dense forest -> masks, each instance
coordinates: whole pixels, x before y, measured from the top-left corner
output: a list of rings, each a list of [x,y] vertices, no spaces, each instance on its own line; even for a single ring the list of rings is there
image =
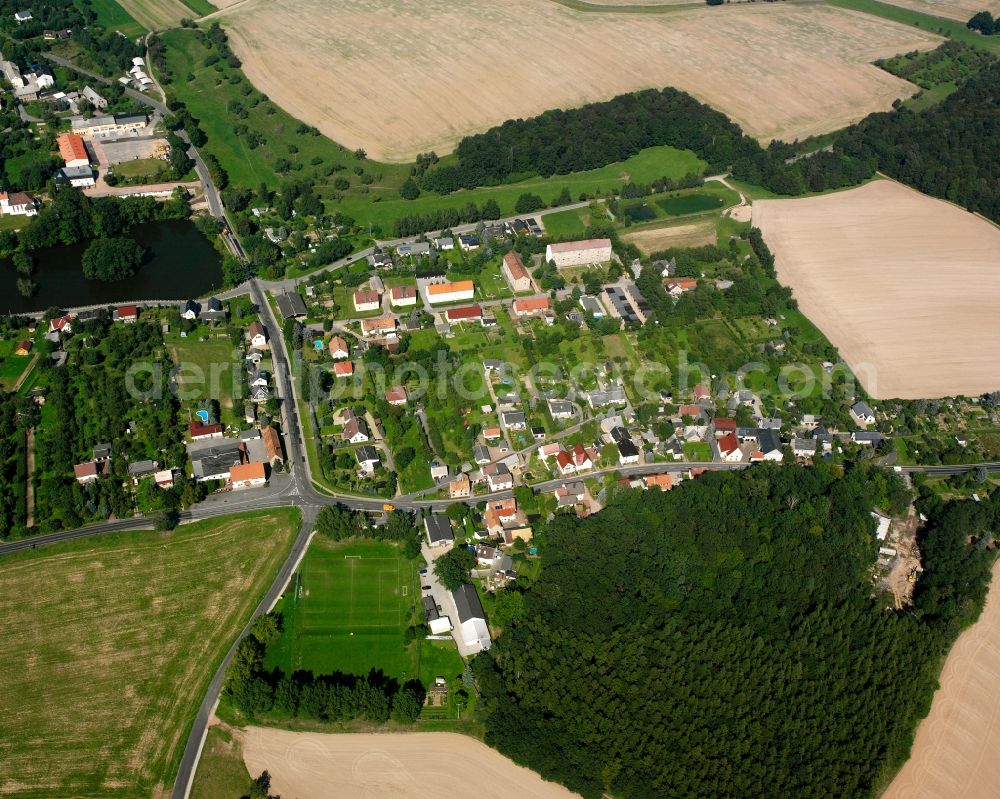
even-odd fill
[[[30,397],[19,398],[14,395],[0,392],[0,539],[25,532],[27,480],[26,438],[29,428],[38,422],[38,408]]]
[[[607,102],[589,104],[575,110],[553,110],[526,120],[510,120],[483,133],[465,137],[456,148],[457,163],[440,165],[427,171],[422,178],[422,188],[445,193],[460,189],[512,181],[532,175],[550,176],[592,169],[623,160],[648,147],[666,145],[691,150],[708,163],[712,171],[731,171],[735,177],[765,186],[779,194],[794,194],[856,184],[873,175],[873,161],[825,152],[791,164],[785,161],[795,155],[796,148],[776,141],[765,150],[723,114],[673,88],[621,95]]]
[[[860,160],[876,159],[880,171],[926,193],[952,201],[1000,222],[1000,184],[996,179],[996,166],[1000,159],[1000,62],[995,62],[970,78],[940,103],[918,113],[903,109],[888,113],[872,114],[837,138],[836,148]]]
[[[921,543],[926,563],[911,612],[895,614],[874,598],[868,570],[876,555],[872,507],[900,512],[909,494],[894,474],[856,466],[845,474],[826,464],[809,468],[765,466],[738,473],[712,472],[670,493],[618,491],[603,512],[586,519],[560,515],[544,536],[545,565],[538,580],[524,595],[526,611],[474,665],[485,710],[486,740],[514,759],[590,798],[607,792],[623,799],[671,797],[871,796],[907,756],[917,721],[928,712],[942,656],[961,626],[975,619],[982,605],[992,559],[990,531],[1000,519],[1000,501],[926,507],[931,517]]]

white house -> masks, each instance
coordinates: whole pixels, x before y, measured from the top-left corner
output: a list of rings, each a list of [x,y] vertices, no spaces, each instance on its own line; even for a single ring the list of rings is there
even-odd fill
[[[513,488],[513,477],[508,469],[504,464],[490,463],[483,467],[483,473],[491,492],[507,490]]]
[[[264,462],[253,462],[251,463],[234,466],[230,469],[229,476],[233,490],[240,490],[257,487],[265,485],[267,480],[265,466]]]
[[[30,11],[18,11],[20,12],[15,12],[14,17],[15,20],[19,25],[24,23],[33,19],[33,17]]]
[[[377,291],[370,290],[357,290],[353,296],[353,301],[356,311],[361,312],[366,312],[377,311],[381,306],[381,298]]]
[[[717,440],[720,456],[724,462],[741,462],[743,459],[743,453],[739,447],[739,443],[736,437],[733,433],[729,433]]]
[[[855,422],[860,427],[866,427],[876,422],[874,413],[870,406],[865,401],[859,401],[850,408],[850,415]]]
[[[605,263],[611,260],[612,254],[611,240],[607,238],[595,239],[550,244],[546,246],[545,258],[547,262],[553,262],[558,268],[584,265]]]
[[[484,611],[475,589],[471,584],[464,584],[451,594],[456,606],[459,623],[456,635],[466,646],[479,650],[486,650],[490,648],[491,641]]]
[[[429,305],[443,304],[474,299],[474,283],[470,280],[461,280],[463,281],[430,283],[425,286],[425,298]]]
[[[23,192],[16,192],[10,193],[4,192],[0,192],[0,215],[13,215],[34,216],[38,214],[39,202],[32,196]]]
[[[389,295],[391,303],[393,307],[411,307],[416,305],[417,299],[417,290],[412,286],[398,286],[390,289]]]
[[[518,253],[514,252],[510,252],[504,255],[501,270],[502,274],[512,291],[516,293],[530,291],[532,287],[531,279]]]
[[[454,541],[450,520],[447,516],[440,514],[433,514],[424,519],[425,534],[430,547],[450,547]]]
[[[450,251],[454,249],[454,241],[453,237],[440,237],[435,239],[434,244],[435,248],[440,251]]]

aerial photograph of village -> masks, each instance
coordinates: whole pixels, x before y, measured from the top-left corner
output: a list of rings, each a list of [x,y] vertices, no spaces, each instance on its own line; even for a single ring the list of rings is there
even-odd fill
[[[1000,790],[1000,523],[1000,0],[0,0],[0,798],[21,799],[996,799]]]

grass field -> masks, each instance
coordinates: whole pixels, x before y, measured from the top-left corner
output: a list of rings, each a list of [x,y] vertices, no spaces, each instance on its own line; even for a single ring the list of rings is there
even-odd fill
[[[131,533],[97,537],[7,556],[0,560],[0,596],[5,597],[0,636],[4,642],[4,692],[0,700],[2,792],[19,797],[162,797],[169,793],[187,732],[215,667],[275,575],[299,527],[299,513],[292,508],[181,526],[171,534]]]
[[[304,668],[318,674],[336,671],[364,674],[374,667],[391,676],[413,678],[418,672],[418,645],[404,646],[404,630],[416,621],[420,597],[416,562],[404,559],[396,545],[377,541],[358,541],[338,545],[316,536],[300,567],[297,590],[287,592],[281,606],[286,630],[268,654],[268,664],[279,666],[288,672]]]
[[[144,177],[154,175],[162,169],[167,167],[166,163],[161,159],[155,158],[146,158],[123,162],[114,166],[114,171],[116,175],[127,178],[142,176]]]
[[[242,758],[242,746],[240,740],[221,727],[217,726],[209,728],[204,747],[192,785],[190,799],[215,799],[244,796],[248,788],[250,777]]]
[[[544,225],[546,234],[552,238],[561,239],[570,239],[584,235],[586,228],[585,219],[589,217],[589,209],[578,209],[549,214],[544,217]]]
[[[119,0],[121,6],[135,19],[149,30],[157,30],[175,26],[184,18],[194,18],[210,13],[217,9],[205,0],[157,0]]]
[[[456,4],[447,0],[298,0],[284,4],[248,0],[225,11],[222,18],[249,79],[279,105],[350,149],[361,147],[380,161],[407,162],[420,152],[448,153],[462,137],[514,118],[529,117],[551,108],[568,108],[646,87],[674,86],[723,111],[757,138],[791,140],[840,128],[913,93],[912,86],[871,66],[875,58],[933,46],[938,38],[926,32],[854,14],[828,4],[735,4],[711,11],[697,5],[667,14],[586,13],[554,3],[514,0],[500,5],[483,0]],[[414,63],[414,41],[434,41]],[[479,35],[467,36],[473,23]]]
[[[110,30],[117,30],[129,37],[141,36],[146,32],[146,28],[139,22],[115,0],[91,0],[89,5],[96,15],[99,24]]]
[[[219,401],[224,421],[237,421],[242,418],[242,406],[237,414],[233,403],[234,390],[234,378],[243,379],[243,364],[227,335],[208,334],[207,329],[201,329],[183,339],[174,331],[166,336],[166,342],[174,363],[182,367],[177,374],[178,388],[190,393],[182,396],[182,400],[198,401],[211,398]],[[212,335],[207,341],[199,341],[200,335]]]

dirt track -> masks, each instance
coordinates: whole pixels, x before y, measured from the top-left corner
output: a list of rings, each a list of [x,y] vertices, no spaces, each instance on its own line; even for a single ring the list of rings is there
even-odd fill
[[[363,147],[372,158],[405,162],[421,151],[449,152],[463,135],[482,131],[509,118],[528,117],[548,109],[572,107],[642,88],[675,86],[720,109],[761,140],[779,137],[789,140],[840,128],[915,92],[917,88],[871,65],[877,58],[935,46],[941,39],[928,32],[826,5],[751,4],[685,9],[667,14],[626,14],[578,12],[547,0],[465,0],[290,0],[286,3],[246,0],[220,13],[248,78],[276,103],[346,147]]]
[[[990,595],[979,622],[960,636],[948,657],[941,676],[941,686],[935,695],[930,713],[919,726],[910,759],[880,799],[995,799],[1000,783],[1000,691],[997,677],[1000,673],[1000,561],[994,567]]]
[[[779,280],[792,289],[802,311],[827,335],[873,398],[932,398],[959,394],[974,395],[1000,388],[1000,317],[995,306],[1000,287],[1000,228],[961,209],[884,179],[856,189],[805,199],[755,201],[752,216],[775,255]]]
[[[475,739],[454,733],[342,734],[299,733],[267,728],[249,727],[243,737],[244,760],[252,776],[266,769],[272,777],[272,791],[287,799],[442,799],[446,797],[475,797],[479,799],[568,799],[577,795],[554,783],[545,782],[535,773],[514,763]]]

